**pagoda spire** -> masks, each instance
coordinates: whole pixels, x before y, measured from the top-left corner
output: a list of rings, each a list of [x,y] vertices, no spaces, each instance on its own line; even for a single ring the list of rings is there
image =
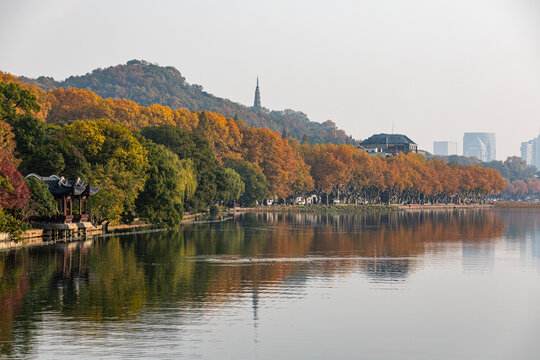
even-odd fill
[[[254,105],[253,106],[254,108],[259,109],[261,108],[261,103],[259,87],[259,80],[257,75],[257,83],[255,91]]]

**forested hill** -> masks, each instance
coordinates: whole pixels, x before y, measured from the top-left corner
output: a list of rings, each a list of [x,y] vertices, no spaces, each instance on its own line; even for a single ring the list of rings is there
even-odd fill
[[[138,60],[132,60],[123,65],[119,65],[103,69],[97,69],[83,76],[72,76],[63,81],[57,81],[52,78],[43,76],[36,79],[32,79],[21,76],[20,80],[37,86],[47,90],[60,87],[65,88],[79,88],[93,91],[102,97],[123,98],[134,101],[141,105],[161,104],[175,109],[183,107],[192,111],[207,110],[243,120],[248,125],[267,128],[281,133],[285,129],[288,135],[302,140],[306,135],[310,143],[324,143],[345,144],[354,143],[353,139],[329,120],[323,123],[313,122],[304,113],[292,110],[272,111],[265,109],[259,110],[236,103],[226,99],[217,97],[204,91],[201,85],[190,85],[177,69],[170,66],[164,67]]]

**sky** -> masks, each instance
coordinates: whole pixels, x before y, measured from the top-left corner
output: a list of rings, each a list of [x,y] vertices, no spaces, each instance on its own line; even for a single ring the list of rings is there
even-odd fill
[[[42,75],[52,76],[58,80],[137,59],[178,68],[189,83],[202,85],[207,92],[247,105],[252,105],[256,79],[259,75],[263,107],[278,110],[289,108],[305,112],[313,121],[323,122],[329,119],[357,139],[364,139],[375,133],[393,132],[406,134],[427,151],[432,151],[433,141],[457,141],[461,145],[464,131],[496,132],[497,160],[519,154],[520,143],[538,136],[540,127],[540,2],[536,0],[358,0],[351,1],[287,0],[258,1],[250,0],[211,1],[207,0],[164,1],[108,0],[0,0],[0,71],[34,77]]]

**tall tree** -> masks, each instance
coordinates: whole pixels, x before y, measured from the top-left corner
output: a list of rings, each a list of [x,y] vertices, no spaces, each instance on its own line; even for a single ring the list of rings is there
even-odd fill
[[[243,160],[233,159],[229,159],[224,162],[224,166],[232,169],[239,174],[242,181],[245,185],[245,190],[239,199],[241,203],[247,206],[254,206],[258,202],[260,203],[268,194],[268,185],[264,175],[258,166]]]
[[[218,199],[218,194],[222,190],[223,182],[222,170],[218,161],[207,140],[195,133],[189,133],[179,128],[167,125],[143,128],[141,132],[142,136],[158,144],[165,145],[181,159],[192,159],[197,176],[197,188],[193,197],[187,202],[188,208],[195,210],[195,211],[207,209]]]
[[[185,200],[190,198],[194,195],[196,187],[196,175],[191,160],[180,160],[178,156],[163,146],[155,144],[147,140],[144,145],[148,150],[148,158],[150,166],[148,172],[148,178],[142,191],[139,195],[136,202],[137,209],[137,213],[142,217],[148,218],[152,223],[173,226],[178,225],[182,218],[184,209],[183,206]]]

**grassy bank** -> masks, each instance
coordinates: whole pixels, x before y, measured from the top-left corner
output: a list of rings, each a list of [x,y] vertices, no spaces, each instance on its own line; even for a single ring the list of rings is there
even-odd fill
[[[526,209],[540,209],[540,203],[524,202],[498,202],[493,204],[494,207],[499,208],[507,208]]]
[[[491,204],[411,204],[409,205],[396,205],[399,209],[408,211],[423,210],[438,210],[459,209],[482,209],[491,208],[494,206]]]
[[[378,212],[389,212],[400,211],[396,206],[382,205],[350,205],[318,205],[308,206],[286,205],[266,206],[262,206],[251,208],[246,208],[238,209],[235,211],[258,212],[275,212],[298,213],[334,213],[338,214],[345,213]]]

